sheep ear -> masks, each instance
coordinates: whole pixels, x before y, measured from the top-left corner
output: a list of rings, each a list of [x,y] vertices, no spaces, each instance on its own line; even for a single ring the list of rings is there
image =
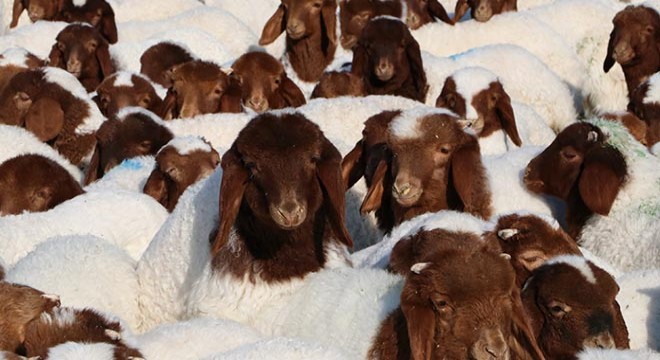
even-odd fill
[[[211,256],[216,256],[229,239],[229,235],[236,219],[243,199],[243,194],[248,183],[249,177],[248,172],[243,165],[237,149],[234,146],[223,155],[221,165],[223,172],[220,188],[219,207],[219,222],[218,231],[211,249]]]
[[[542,351],[540,348],[532,331],[532,327],[528,319],[520,297],[520,290],[514,286],[511,296],[512,306],[512,336],[509,340],[509,347],[518,359],[526,359],[543,360],[545,359]]]
[[[44,211],[48,209],[50,203],[53,196],[53,189],[47,186],[45,186],[35,190],[30,196],[31,210],[36,212],[39,211]]]
[[[616,348],[621,349],[629,349],[629,334],[618,303],[615,299],[613,304],[614,312],[615,312],[613,321],[612,332]]]
[[[347,246],[353,248],[353,242],[345,226],[345,187],[343,186],[340,169],[341,165],[341,156],[337,149],[327,139],[323,139],[324,143],[320,161],[317,162],[317,176],[324,191],[326,210],[331,225],[336,237]]]
[[[516,146],[520,147],[522,144],[516,125],[515,117],[513,109],[512,110],[511,100],[508,94],[502,88],[500,92],[500,97],[496,104],[496,111],[499,119],[504,130]]]
[[[304,95],[298,86],[290,79],[286,76],[284,76],[282,83],[280,87],[282,96],[285,101],[287,106],[294,107],[298,107],[306,104],[306,101]]]
[[[275,12],[267,22],[264,27],[258,44],[262,46],[270,44],[276,40],[279,36],[286,28],[285,7],[281,3]]]
[[[156,167],[152,172],[149,177],[143,189],[143,193],[150,196],[166,208],[168,204],[168,193],[166,183],[166,179],[164,175],[160,169]]]
[[[544,316],[537,301],[537,297],[538,287],[534,277],[531,276],[524,285],[520,294],[521,304],[523,307],[524,313],[528,322],[529,328],[534,339],[538,338],[545,322]],[[515,311],[515,305],[514,307],[514,313]]]
[[[432,348],[434,342],[436,325],[435,322],[435,315],[429,305],[429,301],[422,302],[416,301],[412,304],[401,301],[401,309],[405,317],[411,354],[411,359],[416,360],[431,360]]]
[[[469,143],[456,150],[452,156],[451,163],[451,178],[453,186],[457,193],[463,205],[463,211],[485,219],[489,218],[491,214],[490,203],[490,195],[488,187],[487,179],[481,159],[480,151],[477,140],[472,138]]]
[[[379,163],[374,173],[371,186],[370,186],[361,206],[360,211],[362,214],[366,214],[372,211],[378,210],[382,204],[382,198],[384,194],[384,186],[385,176],[388,170],[388,166],[387,161],[383,159]]]
[[[109,52],[109,48],[107,44],[99,44],[96,50],[96,56],[101,68],[104,77],[108,77],[115,72],[115,68],[112,62]]]
[[[407,33],[406,36],[407,38],[406,53],[411,69],[411,74],[416,91],[416,100],[424,102],[428,88],[426,76],[423,66],[419,44],[406,28]]]
[[[388,270],[394,273],[397,273],[404,276],[410,271],[414,261],[413,242],[413,237],[408,237],[398,241],[392,249],[388,266]]]
[[[322,37],[322,47],[323,51],[326,56],[329,54],[330,50],[335,48],[337,43],[336,32],[336,10],[337,6],[335,0],[326,1],[321,11],[322,31],[326,35]]]
[[[118,40],[117,27],[115,21],[115,15],[110,6],[108,10],[104,9],[104,14],[102,15],[101,26],[101,30],[100,28],[102,34],[107,40],[110,44],[115,44]]]
[[[52,47],[50,52],[49,55],[48,66],[62,68],[64,68],[64,63],[63,61],[64,55],[57,45],[57,41]]]
[[[428,7],[431,14],[433,16],[448,24],[453,25],[454,21],[450,19],[445,9],[442,4],[439,3],[438,0],[429,0]]]
[[[363,140],[359,140],[356,144],[354,148],[342,159],[342,177],[346,190],[350,189],[364,174],[365,168],[365,164],[362,159],[363,147]]]
[[[220,102],[220,112],[225,113],[239,113],[243,111],[242,106],[242,90],[240,84],[234,77],[228,76],[229,80],[228,79],[229,84],[227,89],[222,96]]]
[[[609,71],[613,66],[615,63],[615,61],[613,57],[615,35],[615,28],[610,34],[607,50],[607,52],[603,65],[603,69],[605,73],[609,72]]]
[[[173,88],[169,88],[167,92],[165,99],[163,101],[162,110],[160,115],[162,119],[169,120],[174,119],[179,116],[178,111],[176,108],[177,102],[177,95]]]
[[[599,147],[588,152],[584,159],[583,168],[578,181],[578,187],[581,198],[589,209],[598,214],[605,216],[609,214],[612,205],[618,194],[625,179],[626,171],[626,166],[625,161],[619,152],[610,147]]]
[[[102,172],[100,163],[101,149],[97,139],[97,143],[85,175],[84,186],[88,185],[97,180]]]
[[[351,73],[357,77],[362,79],[369,74],[368,68],[368,59],[366,51],[363,45],[359,42],[354,46],[353,51],[353,55]]]
[[[63,127],[65,121],[64,112],[58,102],[48,98],[42,98],[32,104],[25,117],[25,123],[26,129],[35,134],[39,140],[46,142],[51,140],[58,136]]]
[[[24,10],[25,8],[23,2],[25,0],[14,0],[12,18],[10,25],[10,28],[13,28],[17,26],[20,16]]]
[[[468,4],[467,0],[458,0],[458,2],[456,3],[453,20],[454,23],[458,23],[460,20],[466,13],[469,8],[469,4]]]

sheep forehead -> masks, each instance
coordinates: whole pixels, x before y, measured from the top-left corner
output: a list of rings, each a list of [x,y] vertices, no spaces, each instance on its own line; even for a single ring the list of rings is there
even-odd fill
[[[654,15],[655,15],[656,11],[652,8],[640,5],[636,6],[630,5],[618,13],[615,17],[613,21],[616,24],[625,23],[629,25],[634,24],[652,24]]]
[[[262,69],[273,74],[281,74],[284,70],[283,65],[276,59],[267,53],[261,52],[254,52],[245,54],[238,59],[232,66],[233,71],[238,72],[247,72],[254,71],[254,69]]]
[[[26,63],[28,58],[29,52],[22,48],[10,48],[1,54],[0,62],[0,66],[14,65],[24,67],[28,65]]]
[[[469,102],[480,92],[489,88],[492,83],[500,82],[499,81],[498,77],[493,73],[485,69],[476,67],[473,67],[460,70],[451,75],[456,85],[456,91],[463,96],[466,101]]]
[[[213,150],[211,146],[201,138],[196,136],[183,136],[179,137],[175,137],[161,149],[161,151],[167,147],[171,147],[175,149],[180,155],[188,155],[195,151],[200,151],[209,153]]]
[[[115,359],[115,345],[107,343],[87,343],[67,342],[48,349],[48,358],[57,359],[82,360],[85,359],[101,359],[106,360]]]
[[[121,122],[122,122],[128,118],[132,115],[138,114],[143,116],[157,124],[167,128],[166,123],[162,119],[152,112],[148,110],[141,107],[125,107],[120,110],[116,115],[116,119]]]
[[[50,67],[46,67],[42,69],[44,75],[43,77],[46,82],[52,83],[58,85],[69,92],[76,97],[84,100],[88,103],[89,98],[85,89],[75,76],[64,70],[59,68]]]
[[[590,283],[596,285],[596,278],[588,262],[584,257],[575,255],[563,255],[550,259],[545,264],[549,266],[555,264],[565,264],[570,266],[574,268],[579,271],[582,276]]]
[[[134,74],[130,72],[126,71],[120,71],[114,75],[114,81],[113,85],[116,87],[124,86],[128,87],[132,87],[134,86],[132,78]]]
[[[655,73],[647,80],[649,85],[645,96],[643,100],[643,104],[660,103],[660,73]]]
[[[455,116],[450,110],[428,107],[416,107],[403,111],[390,122],[389,129],[390,133],[397,139],[414,139],[424,137],[422,122],[431,115],[448,115]]]
[[[285,111],[280,111],[260,115],[253,119],[241,132],[235,142],[242,155],[275,157],[282,156],[287,157],[311,151],[320,151],[319,143],[323,136],[318,126],[299,113],[289,113]]]

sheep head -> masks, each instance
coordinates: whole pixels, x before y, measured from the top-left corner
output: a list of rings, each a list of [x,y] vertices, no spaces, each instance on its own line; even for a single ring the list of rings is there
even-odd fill
[[[434,22],[438,19],[443,22],[453,25],[454,21],[450,19],[442,4],[437,0],[401,0],[407,2],[407,7],[406,22],[410,29],[415,30],[428,23]]]
[[[10,24],[10,28],[17,26],[20,16],[24,10],[27,10],[30,21],[35,22],[39,20],[54,20],[59,15],[63,5],[61,0],[14,0],[12,16],[12,20]]]
[[[147,109],[155,113],[161,113],[163,104],[162,100],[157,94],[150,82],[143,77],[139,75],[126,72],[120,72],[107,77],[99,86],[96,90],[97,95],[93,99],[97,104],[102,113],[106,116],[114,116],[121,108],[137,106]]]
[[[339,0],[340,9],[341,43],[342,47],[348,50],[352,49],[357,42],[362,31],[369,21],[376,16],[387,15],[397,17],[401,17],[402,13],[402,5],[401,1],[376,0]]]
[[[654,57],[657,59],[660,55],[660,51],[658,47],[660,44],[660,16],[654,9],[644,6],[634,6],[630,5],[616,14],[612,22],[614,27],[610,35],[606,57],[603,66],[604,71],[608,72],[615,63],[619,63],[623,67],[632,66],[640,62],[642,58],[649,57]]]
[[[298,41],[314,35],[322,35],[325,39],[326,43],[323,51],[327,54],[330,43],[336,44],[336,11],[337,5],[336,0],[281,0],[281,3],[275,12],[267,22],[264,27],[259,42],[260,45],[266,45],[271,43],[277,39],[282,32],[286,31],[287,38],[293,41]]]
[[[453,21],[457,22],[464,16],[468,9],[471,9],[472,18],[479,22],[487,22],[495,15],[508,11],[517,11],[517,0],[510,1],[504,0],[460,0],[456,3]]]
[[[212,247],[212,254],[216,255],[227,242],[231,228],[240,220],[239,211],[249,211],[244,216],[275,232],[292,231],[304,225],[319,220],[318,213],[325,216],[335,237],[348,246],[352,246],[352,240],[344,225],[344,188],[341,183],[340,154],[316,125],[299,113],[284,113],[280,115],[266,113],[253,118],[240,133],[229,151],[224,154],[222,160],[223,175],[220,193],[220,222],[218,232]]]
[[[552,259],[534,272],[522,291],[522,300],[532,324],[532,328],[539,345],[547,358],[558,359],[577,359],[576,354],[584,348],[617,348],[624,349],[629,347],[628,331],[615,298],[619,288],[612,276],[583,258],[575,255],[568,255]]]
[[[45,62],[23,48],[11,48],[0,54],[0,94],[1,94],[15,75],[21,72],[31,69],[35,69],[44,66]]]
[[[104,0],[86,0],[84,4],[80,6],[71,0],[57,0],[65,2],[62,8],[62,19],[67,22],[80,22],[89,23],[98,30],[109,43],[113,44],[118,41],[117,29],[115,21],[115,15],[111,6]]]
[[[318,98],[334,98],[342,96],[350,96],[357,97],[366,95],[362,79],[349,72],[341,72],[333,71],[324,73],[315,87],[311,95],[311,99]]]
[[[170,74],[172,67],[194,60],[192,55],[184,48],[176,44],[168,42],[162,42],[148,48],[140,57],[141,68],[140,73],[144,74],[152,81],[166,88],[170,88],[172,85]]]

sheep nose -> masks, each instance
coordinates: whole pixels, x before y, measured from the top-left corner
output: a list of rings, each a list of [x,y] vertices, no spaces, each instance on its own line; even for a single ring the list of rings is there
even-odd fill
[[[247,104],[248,106],[257,112],[262,112],[268,109],[268,103],[265,98],[264,98],[260,96],[255,96],[248,99]]]
[[[306,214],[306,207],[297,202],[289,201],[279,206],[275,206],[271,207],[271,215],[276,223],[281,227],[288,230],[295,228],[301,224],[305,220]]]
[[[296,39],[300,39],[304,34],[305,29],[304,24],[298,21],[291,21],[287,26],[287,30],[286,28],[287,33],[291,38]]]
[[[394,73],[393,65],[388,61],[384,59],[383,59],[379,61],[375,72],[376,72],[377,77],[382,81],[387,81],[391,79],[393,77]]]
[[[607,349],[612,349],[616,347],[614,340],[610,332],[606,331],[599,334],[588,337],[584,342],[584,347],[592,348]]]
[[[45,12],[43,8],[37,7],[30,7],[28,11],[28,15],[31,21],[34,22],[43,19],[44,17]]]
[[[415,182],[405,179],[398,181],[393,184],[392,191],[392,195],[400,205],[405,206],[412,206],[418,200],[421,195],[420,187]]]
[[[634,52],[629,43],[624,41],[618,43],[613,52],[613,57],[618,63],[623,64],[627,63],[627,62],[631,61],[634,56]]]
[[[67,71],[78,77],[80,76],[82,64],[78,59],[72,58],[67,61]]]

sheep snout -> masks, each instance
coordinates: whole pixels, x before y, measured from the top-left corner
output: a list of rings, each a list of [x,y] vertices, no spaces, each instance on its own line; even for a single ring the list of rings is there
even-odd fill
[[[375,66],[374,72],[378,79],[384,82],[389,81],[394,75],[394,66],[390,60],[381,58],[378,62],[376,68]]]
[[[423,189],[421,183],[418,179],[403,175],[400,174],[397,178],[392,188],[392,195],[401,206],[407,207],[411,206],[417,202],[423,193]]]
[[[607,332],[602,332],[596,335],[591,336],[585,339],[583,346],[585,348],[612,349],[617,348],[613,337],[609,331],[605,331]]]
[[[291,21],[290,19],[286,29],[287,34],[291,39],[295,40],[299,40],[305,36],[306,28],[303,22],[302,22],[298,20],[294,20],[292,19]]]
[[[294,229],[303,223],[306,217],[307,210],[305,205],[295,201],[287,201],[279,205],[271,205],[269,208],[271,216],[276,223],[285,230]]]
[[[474,19],[480,22],[487,22],[493,15],[493,10],[491,6],[486,2],[488,1],[482,1],[475,10],[474,17]]]
[[[254,94],[246,100],[246,105],[254,110],[259,113],[263,112],[269,109],[269,103],[267,99],[262,95],[264,94]]]
[[[502,333],[499,329],[488,328],[481,330],[479,340],[472,346],[471,353],[473,358],[477,360],[490,360],[499,359],[510,360],[510,354],[508,345]]]
[[[622,65],[629,63],[634,59],[635,55],[634,49],[632,47],[629,41],[619,41],[615,47],[613,53],[613,57],[615,61]]]
[[[46,10],[42,7],[38,5],[36,5],[30,4],[29,8],[28,9],[28,15],[31,22],[36,22],[36,21],[44,19],[46,15]]]

